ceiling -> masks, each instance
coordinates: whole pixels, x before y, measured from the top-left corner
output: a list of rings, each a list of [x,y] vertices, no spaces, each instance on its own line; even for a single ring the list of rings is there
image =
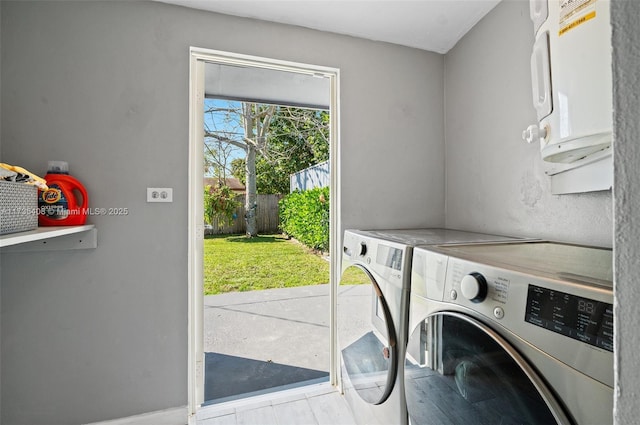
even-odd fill
[[[498,4],[500,0],[357,0],[238,0],[231,1],[212,0],[156,0],[166,3],[174,4],[202,10],[293,25],[407,46],[440,53],[446,53],[483,17]]]

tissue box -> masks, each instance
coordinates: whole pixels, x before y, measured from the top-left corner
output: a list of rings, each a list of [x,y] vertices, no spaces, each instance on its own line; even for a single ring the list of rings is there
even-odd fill
[[[38,191],[35,186],[22,183],[17,183],[0,180],[0,235],[10,233],[32,230],[38,228]]]

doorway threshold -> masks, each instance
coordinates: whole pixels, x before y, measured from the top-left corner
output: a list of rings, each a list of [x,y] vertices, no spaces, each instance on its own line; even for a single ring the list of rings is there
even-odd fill
[[[331,385],[325,378],[296,384],[289,385],[266,391],[262,391],[231,400],[216,400],[202,406],[197,412],[197,425],[209,425],[227,423],[247,423],[276,424],[301,423],[319,425],[331,425],[340,424],[347,425],[356,424],[346,401],[335,386]]]

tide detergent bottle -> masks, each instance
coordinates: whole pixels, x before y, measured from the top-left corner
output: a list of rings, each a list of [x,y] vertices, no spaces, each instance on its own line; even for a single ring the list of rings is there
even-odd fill
[[[67,162],[61,161],[49,161],[47,174],[44,177],[48,187],[45,191],[39,190],[38,195],[38,220],[40,226],[60,226],[83,225],[86,221],[88,213],[88,196],[85,188],[78,180],[69,175],[68,166]]]

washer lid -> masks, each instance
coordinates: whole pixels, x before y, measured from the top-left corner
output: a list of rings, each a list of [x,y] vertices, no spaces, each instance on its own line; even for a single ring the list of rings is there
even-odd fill
[[[431,249],[451,256],[517,271],[525,271],[533,274],[549,276],[558,279],[590,283],[609,288],[613,288],[613,261],[612,250],[608,248],[594,247],[552,242],[516,242],[518,243],[473,245],[459,245],[451,246],[441,245]]]

